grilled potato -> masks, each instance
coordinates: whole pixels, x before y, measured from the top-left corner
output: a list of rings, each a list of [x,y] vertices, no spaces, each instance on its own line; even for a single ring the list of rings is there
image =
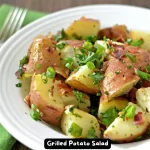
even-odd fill
[[[73,106],[68,106],[64,112],[61,121],[61,128],[63,132],[64,133],[69,136],[73,138],[100,138],[101,136],[100,126],[97,119],[93,116],[85,112],[78,109],[71,107]]]

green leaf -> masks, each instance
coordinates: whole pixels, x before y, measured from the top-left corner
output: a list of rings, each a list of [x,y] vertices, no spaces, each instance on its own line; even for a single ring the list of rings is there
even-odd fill
[[[60,40],[67,39],[68,36],[64,30],[63,28],[59,34],[55,36],[55,39],[58,43]]]
[[[150,81],[150,74],[144,72],[137,69],[135,69],[136,74],[142,79],[149,81]]]
[[[51,79],[55,78],[56,73],[54,69],[52,67],[48,67],[46,73],[47,78],[51,78]]]
[[[33,103],[31,106],[30,115],[34,120],[40,120],[40,115],[41,117],[40,111],[37,107],[37,105],[36,107]]]
[[[124,110],[123,109],[121,113],[123,114],[119,116],[122,118],[125,119],[125,118],[132,119],[134,118],[136,110],[136,107],[133,105],[128,105]]]
[[[44,84],[46,84],[48,81],[48,79],[45,72],[41,74],[41,79]]]
[[[56,46],[57,48],[62,49],[66,46],[66,43],[64,42],[60,42],[62,43],[57,43]]]
[[[73,90],[73,94],[76,96],[79,103],[85,103],[83,100],[83,93],[76,90]]]
[[[105,75],[100,72],[95,72],[91,74],[89,74],[89,78],[90,76],[93,80],[93,84],[95,85],[99,83],[104,77],[104,76]]]
[[[95,69],[95,66],[93,62],[90,61],[85,64],[87,65],[89,69]]]
[[[93,45],[97,39],[97,36],[88,36],[86,39],[86,41],[91,42]]]
[[[113,108],[109,108],[106,112],[100,114],[102,115],[101,121],[107,128],[118,116],[118,111],[119,113],[118,109],[115,108],[117,107],[111,107]]]
[[[139,47],[145,42],[141,39],[137,40],[127,39],[127,40],[128,45],[137,46],[135,47]]]
[[[88,132],[88,134],[87,138],[89,139],[93,139],[97,138],[95,129],[93,128],[95,127],[91,127]]]
[[[16,83],[16,87],[22,87],[22,83],[18,83],[17,85]]]
[[[80,137],[82,134],[82,129],[79,125],[74,122],[73,122],[68,130],[68,131],[72,136],[76,137]]]
[[[125,56],[129,58],[132,63],[135,63],[136,61],[136,56],[128,52],[127,53],[126,51]]]

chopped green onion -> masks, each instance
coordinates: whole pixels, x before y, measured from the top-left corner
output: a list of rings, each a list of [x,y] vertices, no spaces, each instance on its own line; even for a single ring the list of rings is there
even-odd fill
[[[124,110],[123,109],[121,113],[123,113],[123,114],[119,116],[124,119],[126,119],[124,118],[133,119],[134,118],[136,111],[136,107],[133,105],[128,105]]]
[[[48,81],[48,79],[45,72],[41,74],[41,79],[45,85]]]
[[[101,92],[99,92],[95,94],[97,95],[95,96],[101,96],[102,95]]]
[[[74,122],[73,122],[68,130],[68,131],[72,136],[76,137],[80,137],[82,134],[82,129],[79,125]]]
[[[56,73],[54,69],[52,67],[48,67],[46,73],[47,78],[51,78],[51,79],[55,78]]]
[[[95,127],[91,127],[88,132],[88,134],[87,138],[89,139],[93,139],[97,138],[95,129],[93,128]]]
[[[127,39],[128,46],[129,45],[131,45],[132,41],[132,39]]]
[[[132,68],[132,65],[130,65],[126,66],[130,69]]]
[[[103,39],[106,43],[107,41],[107,39],[105,35],[103,38]]]
[[[36,64],[36,69],[39,70],[42,66],[42,64]]]
[[[40,115],[41,117],[40,109],[39,111],[38,107],[33,104],[31,105],[30,116],[35,120],[40,120]]]
[[[146,71],[149,72],[150,72],[150,66],[146,66]]]
[[[128,52],[127,53],[126,51],[125,56],[129,58],[132,63],[135,63],[136,61],[136,56]]]
[[[66,43],[64,42],[60,42],[62,43],[58,43],[56,46],[57,48],[62,49],[66,46]]]
[[[150,74],[144,72],[137,69],[135,69],[136,74],[142,79],[149,81],[150,81]]]
[[[18,83],[17,85],[16,83],[16,87],[22,87],[22,83]]]
[[[118,74],[116,75],[120,74],[120,71],[116,71],[115,74]]]
[[[93,46],[91,42],[85,41],[83,45],[83,49],[84,48],[88,50],[92,49]]]
[[[99,72],[95,72],[89,75],[89,78],[90,76],[93,80],[93,84],[95,85],[99,83],[104,77],[104,74],[103,74]]]
[[[72,35],[72,39],[81,40],[82,40],[82,36],[80,36],[75,33],[73,34]]]
[[[89,69],[95,69],[95,66],[93,62],[90,61],[85,64],[87,65]]]
[[[71,57],[68,57],[64,59],[65,61],[65,67],[69,69],[71,71],[73,71],[74,61]]]
[[[83,95],[84,97],[83,93],[76,90],[73,90],[73,94],[78,98],[76,99],[80,102],[78,103],[85,103],[83,100]]]
[[[107,95],[109,95],[109,92],[107,91],[103,92]]]

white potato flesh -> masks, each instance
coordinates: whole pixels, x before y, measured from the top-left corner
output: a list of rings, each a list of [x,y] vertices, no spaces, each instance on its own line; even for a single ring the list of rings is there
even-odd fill
[[[146,88],[141,88],[137,90],[136,95],[137,104],[145,111],[146,111],[150,112],[150,87]]]
[[[138,112],[142,112],[142,117],[144,117],[145,121],[143,124],[139,124],[135,125],[133,119],[123,120],[122,118],[118,117],[117,117],[111,125],[105,130],[104,134],[104,138],[108,138],[114,141],[123,142],[127,142],[132,141],[137,137],[141,136],[147,129],[149,124],[149,122],[146,115],[142,110],[142,109],[135,104],[131,103],[128,104],[130,105],[134,105],[136,108],[136,115]]]
[[[150,32],[146,32],[137,30],[131,30],[130,33],[130,35],[133,40],[137,40],[142,39],[144,40],[144,42],[141,46],[141,48],[146,49],[150,51],[150,43],[149,45],[150,37]]]
[[[88,137],[88,133],[91,128],[93,128],[95,131],[95,135],[99,138],[101,137],[100,124],[99,124],[97,119],[93,116],[83,111],[76,108],[73,109],[73,113],[70,112],[70,108],[73,106],[68,106],[64,112],[61,119],[61,128],[63,132],[64,133],[69,136],[73,138],[86,138]],[[80,134],[80,135],[77,136],[77,137],[73,135],[69,132],[69,130],[72,125],[72,123],[74,123],[78,125],[81,129],[82,130]],[[75,116],[78,115],[80,116]]]
[[[128,100],[126,98],[122,97],[118,97],[112,100],[107,102],[106,100],[106,102],[102,102],[100,101],[98,113],[98,117],[100,120],[101,116],[101,113],[103,113],[107,111],[109,109],[113,107],[115,107],[119,110],[121,111],[123,109],[127,106],[128,102]]]
[[[67,78],[66,83],[72,87],[73,87],[84,92],[92,94],[95,94],[100,91],[99,84],[94,85],[93,83],[93,79],[90,77],[88,76],[94,72],[91,68],[90,70],[87,65],[83,65],[85,66],[81,66],[79,70],[73,73]]]
[[[86,112],[89,112],[90,110],[91,102],[90,101],[90,97],[87,95],[85,93],[82,99],[82,102],[79,102],[79,101],[75,95],[74,96],[72,92],[71,94],[68,94],[62,95],[63,102],[65,106],[71,105],[75,105],[73,106],[75,107]]]

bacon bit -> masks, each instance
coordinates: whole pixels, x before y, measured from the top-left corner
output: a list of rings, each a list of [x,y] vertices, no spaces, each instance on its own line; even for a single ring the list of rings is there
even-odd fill
[[[128,94],[128,97],[131,102],[136,104],[136,93],[137,89],[134,87],[133,87]]]
[[[115,50],[115,52],[112,52],[112,56],[113,56],[118,59],[121,59],[125,54],[125,52],[124,45],[112,45],[112,46]]]
[[[150,81],[143,81],[142,87],[150,87]]]
[[[142,124],[145,122],[145,118],[143,117],[142,112],[137,112],[139,113],[135,115],[134,118],[134,123],[135,125]]]
[[[52,86],[51,89],[51,94],[53,97],[54,93],[54,86]]]
[[[127,51],[133,54],[138,53],[136,52],[140,49],[138,47],[130,46],[125,46],[126,51]]]

